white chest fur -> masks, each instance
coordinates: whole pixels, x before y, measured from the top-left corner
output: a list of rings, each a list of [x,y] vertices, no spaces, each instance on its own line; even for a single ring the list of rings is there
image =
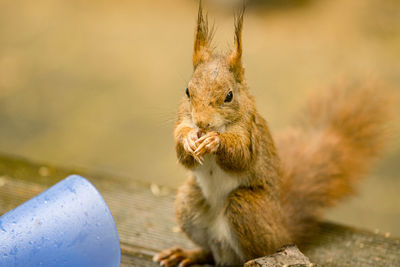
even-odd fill
[[[223,211],[225,201],[230,192],[239,187],[240,183],[240,177],[235,176],[226,172],[219,167],[215,160],[215,156],[209,155],[205,155],[203,165],[199,165],[193,172],[197,182],[201,189],[204,196],[210,207],[209,209],[202,219],[208,224],[208,239],[210,242],[210,247],[217,263],[222,264],[228,264],[234,259],[241,258],[241,253],[239,250],[237,241],[235,239],[231,229]]]
[[[193,172],[197,182],[199,185],[205,198],[212,209],[220,209],[229,193],[240,185],[239,181],[239,177],[234,176],[226,172],[219,167],[215,160],[215,156],[211,155],[205,155],[203,165],[199,165]]]

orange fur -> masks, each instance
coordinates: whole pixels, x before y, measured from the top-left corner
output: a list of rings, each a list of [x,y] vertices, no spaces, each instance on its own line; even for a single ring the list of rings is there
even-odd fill
[[[208,25],[208,19],[203,17],[202,6],[202,2],[200,1],[197,23],[196,35],[194,44],[193,63],[194,67],[202,63],[207,61],[210,57],[212,52],[210,46],[213,36],[213,28],[210,29]]]
[[[289,243],[302,244],[308,235],[314,233],[315,223],[319,220],[322,208],[334,205],[339,200],[353,191],[353,184],[370,165],[372,159],[380,152],[383,138],[383,126],[387,119],[385,97],[372,88],[353,88],[332,90],[329,96],[313,98],[301,118],[288,132],[278,137],[276,148],[265,121],[257,111],[244,77],[244,69],[241,62],[242,46],[241,34],[244,8],[235,20],[234,50],[226,55],[215,55],[210,48],[212,35],[203,16],[200,4],[193,58],[194,73],[179,107],[174,133],[176,150],[179,162],[189,170],[189,179],[179,188],[175,203],[175,214],[182,231],[201,248],[195,252],[178,249],[169,249],[155,256],[155,260],[166,266],[187,266],[198,263],[214,262],[218,265],[242,265],[245,261],[268,254]]]
[[[323,208],[333,206],[342,198],[353,193],[355,184],[371,166],[374,159],[382,150],[385,139],[385,132],[384,125],[390,115],[389,93],[381,88],[363,84],[365,85],[342,85],[329,91],[327,95],[312,98],[303,115],[292,129],[278,137],[277,144],[282,163],[282,201],[284,209],[292,221],[291,230],[296,240],[302,241],[308,232],[307,228],[314,227],[313,223],[319,219]]]

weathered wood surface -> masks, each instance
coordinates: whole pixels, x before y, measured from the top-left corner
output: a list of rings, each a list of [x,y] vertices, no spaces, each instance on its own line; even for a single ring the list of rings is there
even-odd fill
[[[70,174],[81,174],[90,180],[99,190],[108,204],[116,222],[121,242],[122,254],[122,261],[121,266],[158,266],[151,261],[151,257],[155,252],[174,245],[189,247],[194,247],[183,234],[177,231],[173,213],[173,190],[165,194],[158,194],[157,188],[150,189],[149,185],[131,180],[123,179],[107,174],[94,174],[79,170],[70,170],[37,164],[33,164],[23,160],[0,155],[0,214],[4,213],[36,195]],[[394,238],[330,223],[322,223],[319,234],[310,243],[307,247],[299,249],[314,263],[324,266],[400,266],[400,239]]]

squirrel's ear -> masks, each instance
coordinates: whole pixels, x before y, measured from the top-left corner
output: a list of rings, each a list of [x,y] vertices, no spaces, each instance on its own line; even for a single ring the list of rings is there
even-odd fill
[[[227,59],[230,66],[231,70],[235,75],[237,79],[241,81],[243,79],[244,73],[244,69],[242,65],[242,36],[243,18],[245,10],[245,6],[243,4],[243,6],[239,12],[239,14],[235,15],[235,28],[234,45],[234,49],[229,55],[228,53]]]
[[[207,15],[203,18],[202,1],[200,0],[197,23],[196,34],[194,44],[193,63],[194,69],[201,63],[206,61],[210,58],[211,54],[210,44],[212,40],[213,34],[213,27],[209,30],[208,24],[208,20]]]

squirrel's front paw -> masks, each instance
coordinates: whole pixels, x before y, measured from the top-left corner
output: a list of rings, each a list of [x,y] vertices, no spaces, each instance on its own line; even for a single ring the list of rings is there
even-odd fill
[[[193,128],[183,140],[183,146],[186,152],[192,155],[195,160],[201,164],[202,164],[202,157],[195,154],[196,149],[197,151],[198,146],[196,143],[196,142],[198,139],[198,131],[194,129]]]
[[[196,156],[200,157],[206,153],[216,153],[220,145],[220,138],[219,133],[215,132],[212,131],[207,133],[195,141],[195,144],[198,145],[197,149],[193,152]]]

